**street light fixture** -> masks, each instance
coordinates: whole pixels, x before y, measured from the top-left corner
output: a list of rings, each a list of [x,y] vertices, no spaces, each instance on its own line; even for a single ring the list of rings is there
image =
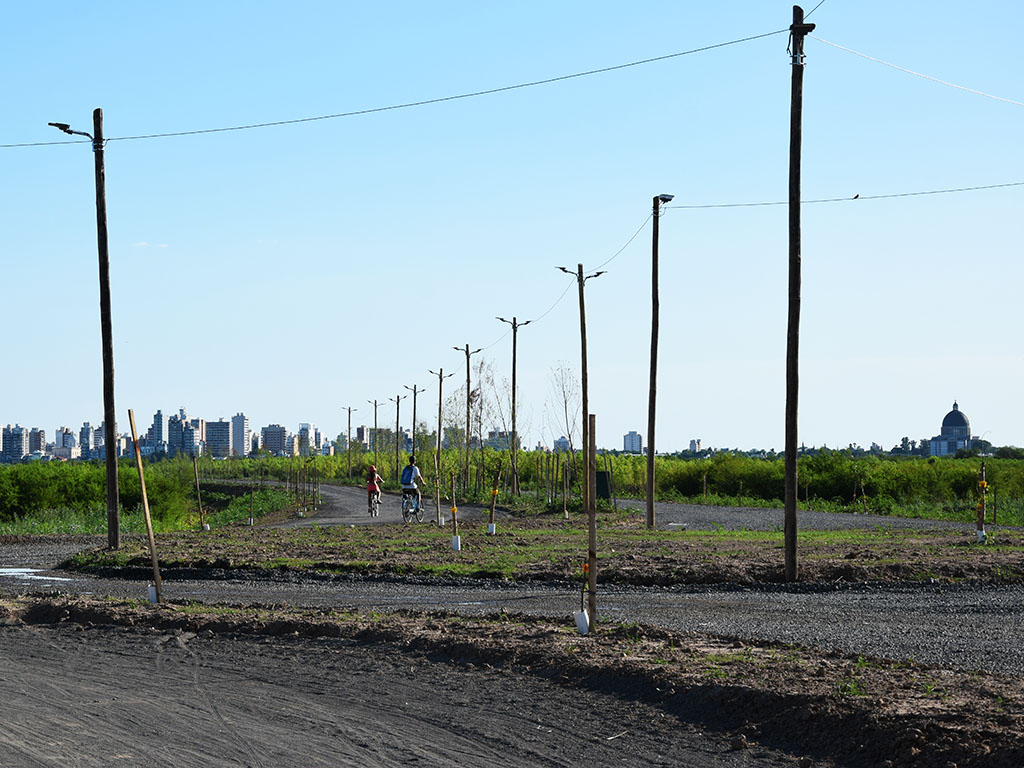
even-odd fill
[[[72,130],[69,124],[52,122],[48,124],[68,134],[84,136],[91,140],[94,153],[100,298],[103,376],[105,462],[106,468],[108,543],[110,549],[120,549],[120,540],[116,418],[114,396],[114,377],[108,243],[105,186],[103,119],[102,109],[96,108],[93,113],[94,133],[90,134]]]

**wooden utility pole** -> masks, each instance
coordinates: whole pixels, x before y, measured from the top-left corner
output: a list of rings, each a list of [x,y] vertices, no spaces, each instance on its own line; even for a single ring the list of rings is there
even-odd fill
[[[587,501],[588,531],[588,598],[589,630],[591,634],[596,631],[597,611],[597,597],[596,593],[597,577],[596,499],[596,416],[592,414],[588,418],[589,423],[588,432],[589,443],[586,444],[587,459],[586,464],[588,468],[587,475],[590,486],[586,495]]]
[[[496,317],[499,321],[510,324],[512,328],[512,382],[511,405],[511,422],[512,426],[511,445],[511,462],[512,488],[513,493],[518,496],[521,492],[520,487],[517,456],[519,447],[516,416],[517,394],[517,332],[519,327],[527,325],[533,321],[529,320],[519,323],[514,315],[511,322],[501,317]]]
[[[397,485],[399,481],[399,474],[401,470],[400,457],[400,440],[399,435],[400,401],[408,396],[397,395],[395,398],[389,398],[389,401],[396,403],[395,450],[395,466],[394,479]]]
[[[348,458],[347,467],[348,481],[351,482],[352,475],[351,470],[351,415],[352,411],[357,409],[350,406],[346,408],[348,417],[347,426],[346,448],[347,458]]]
[[[129,408],[129,419],[132,436],[138,474],[139,474],[141,495],[143,504],[144,516],[152,564],[157,603],[162,602],[162,585],[155,546],[155,541],[146,488],[140,448],[139,448],[133,411]]]
[[[470,356],[483,350],[479,349],[470,351],[468,342],[464,348],[458,347],[452,347],[457,351],[464,351],[466,358],[466,415],[465,438],[465,452],[463,474],[463,479],[464,491],[468,492],[469,480],[470,444],[470,410],[471,390],[470,375],[471,371],[470,364]]]
[[[374,401],[366,401],[374,406],[374,428],[372,436],[372,440],[374,445],[374,466],[378,466],[378,401],[375,399]]]
[[[417,395],[424,390],[415,385],[411,388],[404,385],[402,386],[413,393],[412,431],[412,453],[415,457],[416,451],[416,427]]]
[[[659,225],[661,204],[673,200],[673,195],[662,194],[653,197],[652,272],[652,318],[649,395],[646,503],[646,523],[648,528],[655,527],[655,463],[656,447],[655,438],[656,416],[657,372],[660,302],[659,295]]]
[[[94,153],[95,179],[95,194],[100,297],[102,361],[103,367],[104,431],[107,502],[108,542],[109,549],[119,549],[120,541],[116,414],[114,400],[114,378],[107,220],[105,193],[105,180],[103,118],[102,109],[96,108],[93,113],[93,134],[72,130],[69,124],[51,122],[50,125],[70,135],[79,135],[91,139]]]
[[[441,464],[442,430],[443,383],[444,379],[453,376],[455,373],[444,374],[442,367],[438,372],[428,371],[433,375],[437,375],[439,380],[438,399],[438,413],[437,424],[436,447],[436,465],[439,472]]]
[[[581,351],[581,375],[583,432],[582,436],[584,456],[584,473],[582,489],[582,498],[584,510],[589,508],[587,501],[590,492],[589,463],[586,459],[589,444],[588,437],[589,433],[588,420],[589,411],[588,388],[586,322],[584,290],[586,280],[603,275],[603,270],[584,277],[582,262],[575,273],[562,266],[557,268],[568,274],[575,274],[578,284],[580,316]]]
[[[798,581],[797,548],[798,439],[797,430],[799,370],[798,365],[800,305],[801,299],[801,178],[802,110],[804,57],[804,37],[815,28],[815,24],[804,24],[804,11],[798,6],[793,6],[793,23],[791,27],[791,54],[792,60],[789,193],[789,293],[786,372],[785,441],[785,490],[784,545],[785,579],[789,582]]]

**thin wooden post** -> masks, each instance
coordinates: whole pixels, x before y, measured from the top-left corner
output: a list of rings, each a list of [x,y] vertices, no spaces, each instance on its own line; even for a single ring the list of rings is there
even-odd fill
[[[586,495],[587,503],[588,527],[588,597],[589,629],[590,633],[596,632],[597,614],[597,548],[596,525],[596,441],[595,437],[596,415],[590,414],[588,427],[588,471],[587,475],[590,486]]]
[[[495,522],[494,517],[495,513],[496,501],[498,497],[498,490],[499,482],[501,478],[502,470],[501,464],[499,462],[499,467],[495,475],[493,485],[491,496],[489,522],[492,526]]]
[[[605,454],[606,465],[609,479],[609,489],[612,496],[613,504],[613,509],[617,511],[617,499],[614,487],[614,467],[612,458],[610,454]]]
[[[155,540],[148,502],[141,456],[133,412],[129,408],[129,418],[136,461],[140,482],[141,495],[143,504],[144,516],[152,564],[157,603],[162,602],[162,585],[155,546]]]
[[[194,472],[195,485],[196,489],[200,520],[200,526],[201,530],[206,530],[207,526],[204,511],[202,506],[199,476],[196,456],[194,454],[192,457]]]
[[[567,520],[569,519],[569,514],[567,508],[568,482],[568,461],[562,462],[562,491],[563,513],[563,518]]]
[[[705,504],[707,501],[707,475],[706,471],[703,475],[703,497]]]
[[[451,508],[453,527],[453,536],[458,536],[458,522],[457,515],[458,511],[455,499],[455,476],[452,472],[451,481],[451,496],[452,504]]]
[[[979,543],[985,543],[986,539],[985,526],[986,507],[987,487],[985,462],[982,462],[980,467],[978,483],[980,494],[980,499],[977,509],[977,535]]]

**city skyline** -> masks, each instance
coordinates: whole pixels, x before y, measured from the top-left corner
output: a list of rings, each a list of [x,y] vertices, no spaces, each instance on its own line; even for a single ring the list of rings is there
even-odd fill
[[[183,7],[127,6],[99,17],[84,5],[54,15],[29,3],[11,7],[7,22],[22,32],[0,53],[13,77],[0,144],[5,163],[0,247],[6,255],[4,360],[11,372],[0,385],[0,422],[55,426],[65,414],[96,424],[102,413],[93,169],[91,147],[46,125],[58,120],[88,132],[93,108],[104,109],[117,418],[185,400],[195,412],[295,425],[313,418],[327,435],[345,432],[347,405],[360,404],[357,420],[372,425],[372,401],[425,386],[419,413],[427,425],[436,403],[436,370],[444,369],[446,396],[465,382],[464,344],[489,361],[498,384],[511,377],[511,336],[495,315],[533,321],[518,334],[519,431],[528,447],[562,434],[550,412],[551,370],[565,363],[579,372],[579,316],[574,281],[555,267],[607,270],[586,287],[591,410],[597,415],[597,443],[614,447],[629,430],[646,431],[652,195],[674,194],[660,222],[661,316],[657,449],[677,452],[699,436],[707,446],[782,449],[787,260],[786,198],[790,66],[786,46],[792,3],[677,4],[648,16],[611,2],[429,8],[401,2],[386,9],[307,1],[275,17],[185,0]],[[962,6],[837,2],[814,9],[815,36],[806,41],[803,149],[803,283],[799,441],[807,445],[892,444],[936,434],[935,418],[957,399],[985,438],[997,445],[1024,445],[1024,411],[1016,406],[1024,367],[1012,333],[1022,320],[1015,290],[1024,274],[1015,250],[1022,237],[1019,54],[1013,32],[1024,24],[1024,6],[1003,1],[985,7],[998,24],[964,26]],[[585,73],[556,82],[399,109],[386,108]],[[156,138],[138,137],[314,118],[285,125]]]

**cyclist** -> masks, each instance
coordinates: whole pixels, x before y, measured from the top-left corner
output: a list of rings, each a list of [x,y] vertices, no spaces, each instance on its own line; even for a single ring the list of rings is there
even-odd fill
[[[367,473],[367,482],[368,502],[369,508],[372,512],[373,506],[373,502],[375,498],[379,501],[381,494],[380,487],[384,481],[378,474],[375,466],[371,465]]]
[[[419,480],[425,483],[425,479],[416,464],[414,455],[410,455],[408,464],[403,470],[401,474],[400,480],[403,492],[415,496],[416,500],[416,510],[419,510],[421,501],[421,493],[416,481]]]

